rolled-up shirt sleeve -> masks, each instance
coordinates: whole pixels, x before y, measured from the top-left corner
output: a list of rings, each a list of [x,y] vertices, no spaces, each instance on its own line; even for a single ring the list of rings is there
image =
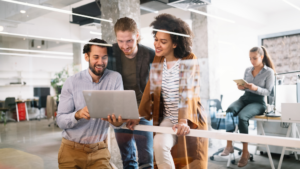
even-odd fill
[[[274,84],[275,78],[274,73],[273,71],[269,71],[268,74],[268,76],[266,78],[266,83],[265,88],[264,88],[257,86],[258,88],[256,92],[258,92],[256,93],[260,95],[269,96],[271,94]]]
[[[72,87],[71,78],[68,78],[64,84],[62,90],[60,97],[60,100],[58,108],[57,118],[57,122],[58,126],[62,129],[66,129],[73,128],[78,122],[75,118],[75,112],[76,114],[75,107],[72,91]]]
[[[275,72],[271,69],[268,69],[267,73],[262,76],[260,76],[256,77],[259,82],[260,83],[264,84],[263,87],[259,86],[257,85],[259,84],[253,83],[257,86],[257,90],[256,91],[248,90],[250,89],[245,89],[245,91],[251,92],[259,95],[266,96],[270,96],[272,92],[274,85],[275,78],[274,73]],[[246,70],[245,74],[244,79],[246,79]]]

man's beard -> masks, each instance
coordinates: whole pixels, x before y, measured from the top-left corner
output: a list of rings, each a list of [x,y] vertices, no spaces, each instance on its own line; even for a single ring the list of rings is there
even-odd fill
[[[122,51],[125,55],[131,55],[135,50],[137,46],[136,44],[134,48],[133,46],[130,51],[130,52],[125,53],[124,50],[123,48]]]
[[[90,62],[89,63],[89,68],[93,73],[94,74],[97,76],[102,76],[106,68],[105,65],[101,65],[103,68],[103,70],[98,72],[95,70],[95,66],[92,66]]]

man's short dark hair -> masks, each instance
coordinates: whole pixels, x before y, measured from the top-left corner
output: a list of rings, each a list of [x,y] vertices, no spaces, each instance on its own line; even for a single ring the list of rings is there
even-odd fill
[[[111,48],[111,47],[106,46],[98,44],[85,44],[83,50],[83,54],[87,53],[88,55],[91,51],[91,46],[93,46],[93,45],[105,48],[107,48],[107,51],[108,55],[110,54],[112,49]],[[88,42],[94,43],[109,44],[104,40],[96,38],[92,39]]]

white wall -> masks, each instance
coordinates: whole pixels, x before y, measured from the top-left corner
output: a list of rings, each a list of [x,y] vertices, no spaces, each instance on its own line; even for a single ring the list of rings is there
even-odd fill
[[[59,59],[43,58],[19,56],[10,56],[0,55],[0,100],[3,100],[7,97],[13,97],[25,99],[29,98],[33,98],[33,86],[50,86],[51,79],[53,79],[55,73],[60,71],[67,66],[71,66],[73,61],[69,59]],[[30,21],[31,24],[19,24],[17,28],[6,28],[6,32],[48,37],[57,38],[79,39],[80,34],[79,26],[73,24],[69,24],[69,16],[67,15],[52,12],[44,16],[38,17]],[[10,37],[2,37],[1,47],[8,48],[29,49],[29,44],[28,39],[23,40],[23,37],[8,38]],[[72,53],[72,44],[70,43],[55,42],[48,45],[44,50],[48,51],[65,52]],[[28,84],[25,86],[6,86],[11,82],[17,82],[23,80]],[[54,95],[53,89],[51,89],[51,94]]]
[[[235,21],[235,23],[231,23],[220,20],[218,20],[218,31],[219,43],[218,41],[220,64],[217,69],[220,69],[220,90],[223,95],[223,109],[226,109],[231,103],[239,98],[244,93],[236,88],[236,84],[232,81],[235,79],[243,78],[245,68],[252,66],[249,60],[249,50],[253,47],[258,45],[258,36],[266,34],[281,32],[298,29],[300,29],[300,22],[298,21],[300,17],[300,11],[297,10],[291,7],[282,1],[264,0],[264,2],[257,0],[242,0],[238,1],[234,0],[213,0],[211,5],[218,9],[218,16]],[[152,13],[141,16],[141,31],[142,39],[141,43],[153,48],[153,37],[149,28],[147,28],[158,14]],[[161,13],[169,13],[181,18],[185,21],[191,24],[190,13],[191,12],[173,8],[158,12]],[[298,3],[297,1],[293,1],[293,3]]]
[[[249,49],[258,44],[258,36],[260,35],[285,31],[300,29],[300,22],[296,22],[300,16],[300,12],[281,1],[265,0],[262,2],[259,0],[212,0],[212,6],[218,8],[218,16],[235,21],[234,24],[219,20],[218,23],[218,28],[220,63],[219,67],[221,74],[221,80],[220,89],[222,94],[224,94],[224,109],[232,102],[237,99],[242,92],[238,91],[232,79],[242,78],[246,67],[251,66],[248,56]],[[47,36],[55,38],[65,38],[79,40],[88,40],[97,36],[89,34],[90,29],[73,24],[69,24],[70,19],[68,15],[53,12],[29,21],[30,24],[19,24],[17,28],[5,28],[6,32],[26,34],[41,36]],[[10,56],[0,56],[0,71],[15,71],[19,70],[32,73],[41,72],[56,72],[61,70],[65,65],[72,64],[72,60],[50,59],[34,58]],[[154,40],[150,29],[148,28],[150,24],[158,14],[150,13],[151,14],[142,15],[140,21],[140,30],[142,38],[141,43],[152,48]],[[179,17],[191,25],[190,15],[190,11],[184,11],[179,9],[171,8],[159,12],[159,14],[164,13],[169,13]],[[60,45],[50,47],[46,50],[66,52],[72,52],[72,45]],[[28,45],[21,42],[11,42],[9,43],[2,43],[1,46],[20,48],[28,48]],[[7,92],[7,87],[0,87],[0,100],[10,95],[18,96],[20,92]],[[20,91],[24,92],[26,97],[31,96],[32,91],[26,89],[22,90],[14,86],[12,91]],[[4,79],[0,79],[0,84],[5,84],[10,80]],[[88,66],[82,57],[82,66],[84,69]],[[71,6],[64,8],[70,10]],[[298,1],[291,0],[295,3]],[[44,82],[39,83],[44,84]]]

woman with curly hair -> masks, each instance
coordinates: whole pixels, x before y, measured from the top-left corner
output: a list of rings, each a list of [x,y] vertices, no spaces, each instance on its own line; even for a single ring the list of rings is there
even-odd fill
[[[191,51],[192,41],[191,39],[192,33],[187,23],[172,15],[168,14],[160,14],[150,25],[154,29],[153,33],[155,40],[154,44],[155,50],[155,55],[150,74],[150,78],[145,89],[140,105],[139,110],[140,116],[149,120],[153,119],[153,125],[164,127],[172,127],[175,132],[177,130],[176,135],[157,133],[154,137],[154,150],[155,160],[158,168],[167,169],[181,168],[187,166],[190,168],[198,168],[202,169],[207,168],[208,138],[186,137],[189,133],[191,129],[207,130],[207,122],[206,117],[201,110],[201,106],[199,94],[200,90],[199,85],[199,67],[197,57]],[[127,127],[131,129],[138,123],[132,120],[127,123]],[[157,77],[161,77],[160,81]]]

